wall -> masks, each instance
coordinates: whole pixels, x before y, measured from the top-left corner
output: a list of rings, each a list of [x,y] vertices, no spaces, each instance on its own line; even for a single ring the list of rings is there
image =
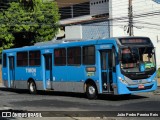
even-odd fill
[[[84,23],[77,25],[70,26],[66,26],[65,29],[66,39],[93,39],[106,38],[110,37],[109,34],[110,29],[109,28],[109,22],[107,21],[100,21],[98,22]]]
[[[106,38],[110,37],[109,34],[110,28],[109,30],[109,25],[108,21],[103,21],[101,22],[97,22],[93,23],[83,24],[82,30],[83,32],[82,36],[83,34],[83,39],[93,39]]]

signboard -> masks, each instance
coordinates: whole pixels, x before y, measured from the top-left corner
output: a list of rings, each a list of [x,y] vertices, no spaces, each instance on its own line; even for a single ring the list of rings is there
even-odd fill
[[[121,44],[149,44],[150,42],[150,40],[149,39],[141,38],[124,38],[120,39]]]

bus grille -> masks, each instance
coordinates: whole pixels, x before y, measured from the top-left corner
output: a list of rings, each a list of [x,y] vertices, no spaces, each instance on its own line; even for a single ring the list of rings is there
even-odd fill
[[[137,87],[133,88],[127,87],[130,91],[137,91],[150,89],[154,86],[152,85],[148,86],[146,86],[142,89],[140,89]]]

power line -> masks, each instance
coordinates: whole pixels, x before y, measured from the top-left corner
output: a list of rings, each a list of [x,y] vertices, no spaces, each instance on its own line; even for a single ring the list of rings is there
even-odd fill
[[[133,16],[134,19],[140,18],[141,19],[142,17],[142,20],[144,16],[145,17],[154,16],[152,15],[156,16],[158,14],[155,12],[151,12],[153,13],[147,13],[146,15],[144,14],[139,14],[139,16],[137,15],[138,16]],[[109,20],[124,20],[128,19],[128,16],[124,16],[126,17],[122,16],[120,17],[118,18],[120,19],[114,18]],[[46,12],[48,11],[43,11]],[[142,2],[142,1],[141,0],[141,2]],[[132,17],[131,16],[131,18],[132,18]]]

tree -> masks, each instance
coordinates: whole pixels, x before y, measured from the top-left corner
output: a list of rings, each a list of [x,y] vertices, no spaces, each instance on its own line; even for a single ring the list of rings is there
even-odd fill
[[[8,24],[6,24],[6,19],[3,15],[3,13],[0,13],[0,54],[3,49],[7,49],[13,46],[13,43],[12,43],[14,39],[14,37],[12,33],[10,32],[9,31],[10,28]]]
[[[2,11],[0,14],[0,42],[2,46],[0,48],[0,53],[2,49],[6,49],[14,46],[15,47],[19,47],[27,45],[31,45],[36,42],[47,41],[48,41],[54,38],[58,31],[58,23],[60,16],[58,11],[58,7],[56,3],[57,2],[49,2],[48,0],[44,0],[47,2],[43,2],[42,0],[21,0],[18,2],[14,2],[10,3],[10,7],[6,10]]]

